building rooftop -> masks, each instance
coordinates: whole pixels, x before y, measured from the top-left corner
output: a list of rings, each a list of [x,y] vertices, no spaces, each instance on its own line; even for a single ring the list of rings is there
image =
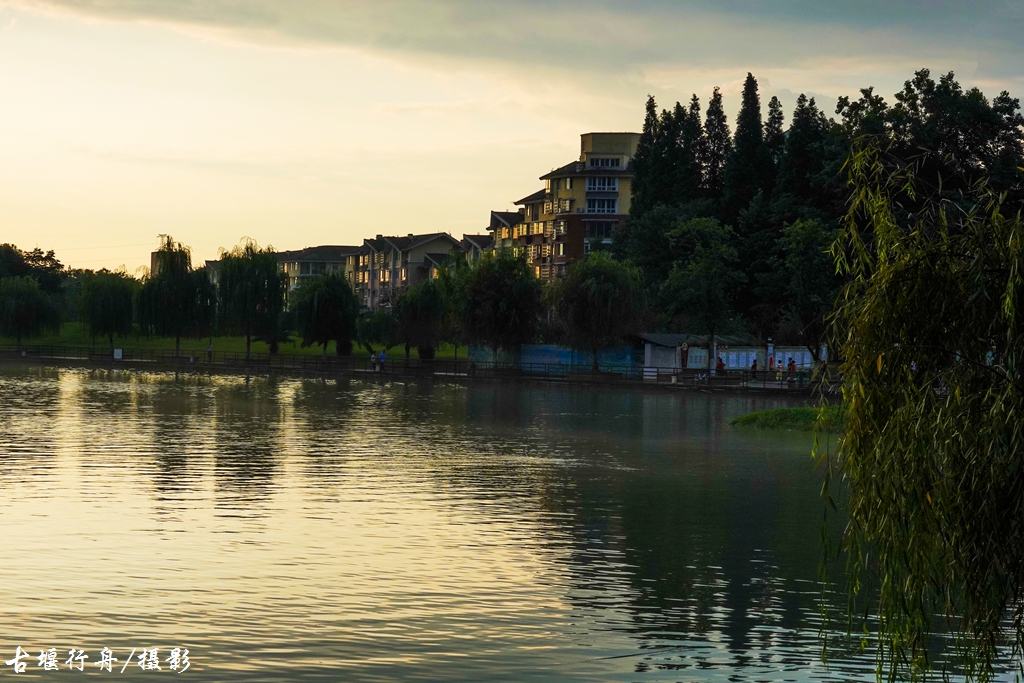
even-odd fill
[[[494,230],[501,227],[506,227],[510,228],[522,222],[524,215],[522,211],[513,212],[499,211],[491,211],[491,220],[488,230]]]
[[[544,201],[549,192],[545,188],[533,193],[513,203],[519,205]]]
[[[347,256],[357,254],[360,248],[358,246],[324,245],[295,250],[276,252],[276,256],[279,263],[290,262],[315,261],[343,261]]]
[[[492,235],[475,235],[463,234],[463,242],[466,242],[481,250],[490,248],[494,242]],[[518,216],[520,214],[514,214]]]
[[[608,176],[628,177],[632,175],[632,171],[628,168],[588,167],[583,161],[573,161],[540,177],[541,180],[547,180],[557,178],[589,176],[597,175]]]

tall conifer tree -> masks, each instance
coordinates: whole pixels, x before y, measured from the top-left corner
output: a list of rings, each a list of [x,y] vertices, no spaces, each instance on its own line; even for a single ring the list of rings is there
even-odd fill
[[[632,218],[639,218],[655,204],[652,194],[654,190],[658,168],[657,158],[658,152],[658,139],[660,124],[657,109],[657,104],[653,96],[649,95],[645,107],[646,113],[641,135],[633,161],[633,172],[632,193],[630,213]]]
[[[780,159],[784,142],[783,132],[784,118],[784,114],[781,103],[777,97],[773,96],[769,102],[767,118],[764,131],[764,142],[774,165],[777,165]]]
[[[703,131],[700,118],[701,113],[699,100],[694,93],[687,108],[677,103],[675,112],[676,124],[679,136],[678,140],[675,169],[676,178],[674,196],[678,204],[699,198],[702,180]]]
[[[728,158],[724,175],[724,186],[723,213],[726,220],[732,223],[742,210],[746,208],[758,192],[768,192],[771,182],[771,164],[764,142],[764,135],[757,82],[752,74],[748,73],[744,86],[741,106],[737,119],[733,148]]]
[[[726,116],[722,104],[722,96],[719,88],[715,87],[707,109],[704,130],[703,162],[704,180],[704,191],[707,196],[713,199],[720,199],[723,190],[724,170],[725,164],[731,150],[731,138]]]

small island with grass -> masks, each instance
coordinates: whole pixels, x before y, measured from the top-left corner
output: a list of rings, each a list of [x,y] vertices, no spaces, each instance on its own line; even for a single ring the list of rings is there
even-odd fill
[[[826,432],[837,432],[842,431],[845,422],[842,404],[834,404],[823,407],[797,407],[772,409],[752,412],[733,419],[730,424],[740,427],[749,427],[762,429],[801,431],[812,431],[818,428]],[[819,415],[821,419],[819,424]]]

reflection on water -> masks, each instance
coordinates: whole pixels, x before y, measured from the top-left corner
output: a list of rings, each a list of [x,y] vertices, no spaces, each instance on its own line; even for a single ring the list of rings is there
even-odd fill
[[[819,661],[817,569],[822,508],[806,435],[767,435],[731,429],[726,421],[747,410],[778,405],[781,399],[497,385],[374,384],[7,368],[0,371],[0,528],[5,551],[0,570],[0,654],[7,660],[19,644],[32,655],[27,672],[34,674],[38,649],[81,647],[95,661],[105,645],[123,660],[132,649],[188,647],[195,680],[536,680],[540,681],[839,680],[872,678],[873,660],[858,654],[838,656],[827,670]],[[145,675],[131,666],[123,677]]]

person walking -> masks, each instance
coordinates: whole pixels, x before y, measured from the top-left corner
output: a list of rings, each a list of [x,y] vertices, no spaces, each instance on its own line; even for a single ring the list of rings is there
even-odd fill
[[[370,358],[371,372],[376,374],[377,370],[377,355],[373,352],[371,347]]]
[[[379,369],[382,374],[385,370],[385,365],[386,357],[385,352],[386,351],[382,350],[379,355],[378,361],[379,363]]]

